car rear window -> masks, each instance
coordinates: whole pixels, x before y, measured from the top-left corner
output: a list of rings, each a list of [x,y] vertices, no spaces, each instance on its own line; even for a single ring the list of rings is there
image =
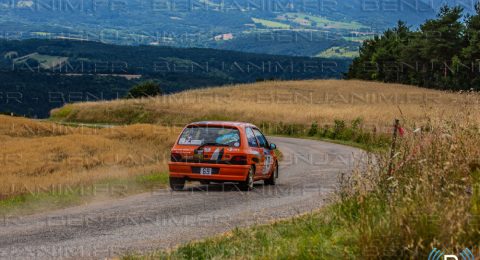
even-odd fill
[[[182,133],[178,142],[178,144],[183,145],[198,145],[198,146],[207,144],[214,145],[218,145],[234,147],[240,147],[240,133],[238,129],[233,127],[204,126],[188,126]]]

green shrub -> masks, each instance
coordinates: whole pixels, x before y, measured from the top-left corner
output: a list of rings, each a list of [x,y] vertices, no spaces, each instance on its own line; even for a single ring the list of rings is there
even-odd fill
[[[336,120],[338,119],[334,120],[334,139],[336,139],[339,134],[344,130],[346,125],[345,126],[345,121],[341,120]]]
[[[130,89],[126,97],[129,98],[133,98],[150,97],[162,95],[162,90],[157,82],[152,80],[148,80],[150,81],[146,81],[139,83]]]
[[[308,132],[308,136],[313,136],[317,135],[318,131],[318,126],[317,122],[313,122]]]

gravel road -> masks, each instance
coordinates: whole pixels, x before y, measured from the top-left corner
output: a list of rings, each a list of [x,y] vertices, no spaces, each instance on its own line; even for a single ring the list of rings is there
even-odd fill
[[[169,248],[185,242],[199,239],[228,231],[236,227],[242,227],[292,216],[317,209],[328,203],[328,197],[335,188],[340,174],[349,172],[363,154],[360,150],[351,147],[311,140],[271,137],[270,141],[277,144],[284,157],[280,165],[279,181],[276,187],[264,186],[260,181],[252,192],[239,192],[230,184],[204,186],[192,183],[184,192],[172,192],[168,190],[159,190],[115,200],[104,201],[76,207],[18,218],[3,217],[0,221],[0,259],[38,259],[67,258],[105,259],[131,252],[146,252],[154,249]]]

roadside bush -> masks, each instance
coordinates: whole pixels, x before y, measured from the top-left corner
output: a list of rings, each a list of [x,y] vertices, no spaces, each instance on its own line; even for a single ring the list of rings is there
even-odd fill
[[[258,124],[263,130],[265,133],[277,135],[298,136],[304,136],[307,132],[307,128],[305,125],[301,124],[293,124],[281,122],[279,123],[266,123]]]
[[[333,125],[326,124],[321,127],[319,127],[317,122],[313,122],[308,130],[308,136],[315,137],[324,138],[328,139],[355,143],[359,145],[368,150],[376,148],[388,148],[391,140],[391,133],[383,133],[375,134],[368,130],[363,128],[363,120],[360,118],[350,121],[350,126],[347,126],[346,122],[342,120],[335,120]]]
[[[162,90],[157,82],[152,80],[148,80],[150,81],[145,81],[137,84],[130,89],[126,97],[130,98],[152,97],[162,95]]]
[[[336,119],[334,121],[334,132],[333,139],[336,139],[340,134],[342,132],[345,130],[345,121]]]
[[[342,120],[335,120],[333,124],[325,124],[321,128],[317,122],[312,122],[310,126],[301,124],[277,123],[262,122],[257,124],[266,134],[275,135],[283,135],[295,137],[300,137],[304,136],[313,137],[342,141],[351,143],[355,143],[368,150],[372,149],[385,148],[389,146],[391,137],[390,133],[373,134],[366,129],[363,129],[363,123],[362,119],[355,119],[347,126],[346,122]]]
[[[318,131],[318,126],[317,122],[313,122],[309,130],[308,135],[309,136],[313,136],[317,135]]]

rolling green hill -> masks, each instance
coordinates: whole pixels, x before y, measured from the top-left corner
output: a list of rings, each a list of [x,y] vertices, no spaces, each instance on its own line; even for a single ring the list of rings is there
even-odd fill
[[[260,81],[274,79],[279,80],[335,78],[342,77],[349,64],[349,60],[300,57],[245,53],[232,51],[194,48],[181,48],[150,46],[128,46],[112,45],[95,42],[64,40],[38,40],[33,39],[21,41],[0,41],[0,112],[7,113],[11,112],[34,117],[47,117],[49,110],[67,103],[82,101],[109,100],[125,96],[126,92],[137,82],[150,79],[158,81],[166,94],[193,88]]]

